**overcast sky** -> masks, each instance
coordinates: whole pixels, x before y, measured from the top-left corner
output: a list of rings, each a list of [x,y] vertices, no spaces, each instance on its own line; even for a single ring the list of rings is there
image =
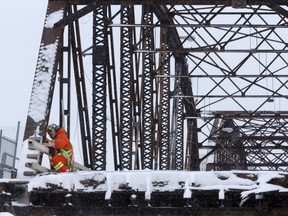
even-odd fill
[[[48,0],[11,0],[1,2],[0,13],[0,24],[1,28],[0,41],[0,72],[1,76],[0,81],[0,93],[1,103],[0,110],[0,126],[16,126],[18,121],[20,121],[22,126],[25,126],[29,104],[32,86],[37,60],[40,44],[42,32],[47,6]]]

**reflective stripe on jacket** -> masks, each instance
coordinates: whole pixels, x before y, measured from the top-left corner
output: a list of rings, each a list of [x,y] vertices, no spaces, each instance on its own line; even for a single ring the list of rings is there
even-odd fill
[[[73,155],[73,149],[71,149],[67,151],[66,151],[63,149],[62,148],[58,154],[57,152],[57,155],[61,155],[65,157],[67,159],[68,163],[67,165],[69,169],[71,166],[71,162]]]

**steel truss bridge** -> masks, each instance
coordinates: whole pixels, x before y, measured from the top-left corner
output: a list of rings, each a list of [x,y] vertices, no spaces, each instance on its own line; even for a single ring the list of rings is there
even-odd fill
[[[144,169],[159,170],[228,170],[232,169],[255,170],[287,170],[288,160],[287,148],[288,92],[287,85],[288,79],[288,25],[288,1],[284,0],[205,0],[59,0],[49,0],[32,90],[25,131],[24,141],[36,133],[45,137],[45,130],[49,122],[53,98],[59,100],[59,123],[71,131],[73,109],[77,108],[81,137],[84,165],[94,170],[107,170],[107,160],[112,161],[113,170],[140,170]]]

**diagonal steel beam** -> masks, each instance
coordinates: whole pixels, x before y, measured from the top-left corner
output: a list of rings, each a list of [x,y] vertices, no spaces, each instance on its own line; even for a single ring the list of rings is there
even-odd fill
[[[24,136],[24,140],[26,140],[31,136],[35,134],[42,136],[44,136],[44,130],[47,125],[50,113],[51,105],[53,96],[53,92],[57,70],[58,63],[57,58],[60,46],[59,43],[61,40],[63,29],[60,27],[54,27],[55,22],[54,18],[56,17],[58,19],[56,21],[61,20],[66,12],[67,2],[63,1],[49,1],[46,16],[41,42],[33,84],[32,89],[26,124]]]

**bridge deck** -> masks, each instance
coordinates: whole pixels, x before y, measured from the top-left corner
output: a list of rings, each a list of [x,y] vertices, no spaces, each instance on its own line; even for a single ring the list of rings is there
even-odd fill
[[[217,171],[203,172],[181,171],[92,171],[77,171],[79,172],[58,174],[52,173],[43,173],[30,180],[8,180],[1,183],[2,192],[1,199],[3,204],[2,209],[11,202],[9,206],[19,210],[24,197],[26,197],[26,203],[22,203],[22,209],[30,213],[26,215],[39,215],[45,209],[49,209],[51,214],[62,215],[72,211],[80,213],[85,211],[87,215],[104,215],[119,214],[132,215],[136,212],[143,212],[144,215],[163,214],[169,215],[203,213],[207,214],[211,211],[216,211],[221,215],[227,215],[232,212],[242,215],[270,215],[276,211],[278,215],[284,215],[280,212],[287,212],[287,204],[288,190],[287,173],[272,171]],[[65,210],[60,208],[66,206]]]

